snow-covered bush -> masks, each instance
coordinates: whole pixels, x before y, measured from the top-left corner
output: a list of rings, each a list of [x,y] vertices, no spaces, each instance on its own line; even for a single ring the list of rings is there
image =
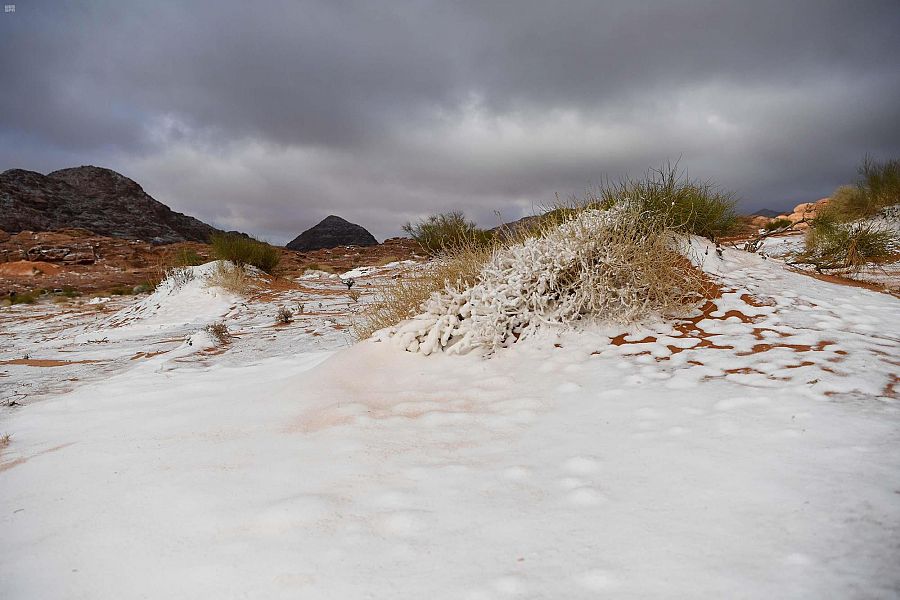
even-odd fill
[[[358,339],[366,339],[375,332],[395,325],[420,313],[426,301],[435,293],[447,289],[462,290],[474,284],[486,262],[492,257],[493,251],[491,247],[473,243],[458,245],[449,252],[445,252],[426,264],[416,265],[401,272],[395,280],[376,289],[374,299],[365,305],[353,319],[352,331]]]
[[[165,277],[160,284],[162,286],[166,286],[171,291],[176,291],[194,279],[195,273],[189,266],[181,266],[179,267],[173,267],[165,271]]]
[[[471,286],[447,285],[425,302],[422,313],[398,325],[389,333],[403,348],[428,354],[441,350],[453,353],[465,353],[477,347],[491,352],[532,334],[545,325],[567,325],[579,321],[629,322],[657,313],[673,312],[698,299],[702,292],[702,278],[677,251],[678,240],[661,219],[640,211],[633,204],[621,203],[608,210],[588,209],[575,214],[571,219],[536,236],[494,251]]]

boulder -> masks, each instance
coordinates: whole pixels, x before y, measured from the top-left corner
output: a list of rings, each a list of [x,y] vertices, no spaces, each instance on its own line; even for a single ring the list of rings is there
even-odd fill
[[[372,246],[378,244],[377,240],[366,229],[359,225],[351,223],[340,217],[331,214],[313,227],[305,231],[285,246],[290,250],[307,251],[345,246]]]

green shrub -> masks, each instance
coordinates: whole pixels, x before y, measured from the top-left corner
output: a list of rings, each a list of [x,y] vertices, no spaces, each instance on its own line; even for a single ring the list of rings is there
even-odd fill
[[[900,203],[900,160],[895,159],[880,163],[867,156],[860,168],[860,173],[862,177],[862,183],[866,194],[875,210]]]
[[[408,222],[402,228],[411,238],[418,242],[426,253],[433,255],[467,245],[485,246],[490,244],[495,236],[489,232],[478,228],[475,223],[467,219],[462,212],[454,211],[429,216],[413,224]]]
[[[605,209],[620,203],[628,203],[637,207],[639,213],[652,217],[661,218],[667,228],[712,239],[726,235],[737,226],[736,201],[733,194],[721,190],[712,183],[689,179],[683,174],[678,172],[676,165],[669,165],[657,170],[649,170],[645,178],[637,180],[627,178],[616,182],[608,182],[597,190],[589,192],[586,204],[598,204]]]
[[[251,264],[266,273],[272,274],[280,261],[280,254],[278,249],[266,243],[250,237],[232,234],[218,234],[212,236],[210,240],[216,259],[229,261],[240,267]]]
[[[763,228],[765,231],[770,232],[776,231],[790,227],[794,223],[790,220],[785,218],[778,218],[780,219],[775,219],[766,224]]]
[[[900,203],[900,160],[895,159],[880,163],[867,156],[859,169],[859,179],[854,186],[840,186],[832,195],[826,210],[834,219],[845,222],[872,216],[884,207]]]
[[[177,250],[172,260],[172,266],[177,267],[195,266],[203,264],[207,261],[193,249],[186,247],[182,247]]]
[[[13,304],[31,304],[35,303],[41,294],[39,290],[34,290],[21,293],[12,292],[9,297],[10,303]]]
[[[849,223],[842,222],[835,212],[826,211],[813,221],[805,239],[805,251],[797,262],[814,265],[817,270],[830,269],[848,269],[856,273],[867,263],[891,257],[891,248],[897,241],[892,233],[865,221]]]

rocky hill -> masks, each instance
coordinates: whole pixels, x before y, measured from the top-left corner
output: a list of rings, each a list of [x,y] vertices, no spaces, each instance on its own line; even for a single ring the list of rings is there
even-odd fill
[[[83,166],[56,171],[47,175],[20,169],[11,169],[0,174],[0,229],[13,233],[24,231],[46,231],[73,228],[86,229],[96,234],[129,239],[138,239],[156,243],[171,243],[183,241],[205,241],[218,230],[192,217],[174,211],[151,197],[134,181],[112,170],[93,166]]]
[[[290,250],[308,251],[341,246],[370,246],[378,244],[377,240],[366,229],[359,225],[351,223],[340,217],[331,214],[313,227],[305,231],[285,246]]]

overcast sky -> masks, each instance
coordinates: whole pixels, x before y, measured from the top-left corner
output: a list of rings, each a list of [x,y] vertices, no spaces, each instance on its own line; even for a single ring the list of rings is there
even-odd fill
[[[155,199],[220,227],[242,230],[282,244],[330,213],[367,226],[379,238],[398,234],[401,223],[432,212],[459,208],[486,226],[514,219],[609,176],[633,175],[676,158],[693,176],[712,179],[740,195],[743,209],[782,208],[825,196],[838,184],[852,180],[863,155],[900,158],[900,1],[595,1],[253,1],[129,2],[3,0],[15,4],[15,12],[0,13],[0,169],[23,168],[44,172],[85,163],[109,167],[138,181]]]

